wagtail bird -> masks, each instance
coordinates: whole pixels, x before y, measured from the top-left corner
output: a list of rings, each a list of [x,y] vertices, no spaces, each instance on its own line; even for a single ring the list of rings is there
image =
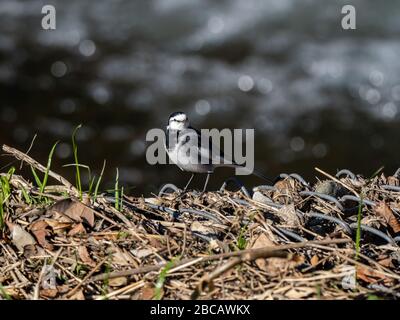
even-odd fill
[[[208,141],[202,141],[200,132],[190,126],[189,120],[186,114],[182,112],[175,112],[170,115],[166,132],[165,148],[171,161],[179,167],[182,171],[191,172],[192,174],[183,191],[186,191],[196,173],[206,173],[207,175],[203,190],[205,192],[210,176],[216,168],[221,167],[244,168],[244,166],[238,164],[233,161],[226,158],[220,150],[211,143],[211,138],[203,139]],[[255,170],[251,173],[272,183],[269,179]]]

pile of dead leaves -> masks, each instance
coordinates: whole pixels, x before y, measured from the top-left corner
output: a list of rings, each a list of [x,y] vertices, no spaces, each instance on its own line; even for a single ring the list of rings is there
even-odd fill
[[[286,176],[273,186],[258,186],[253,192],[231,191],[208,192],[201,195],[195,192],[165,194],[151,197],[123,197],[122,206],[115,206],[116,199],[104,195],[94,198],[86,194],[81,197],[67,181],[52,171],[52,176],[59,184],[46,187],[45,192],[39,192],[32,182],[14,173],[1,173],[1,179],[7,179],[7,194],[2,205],[2,226],[0,236],[0,298],[5,299],[338,299],[399,298],[400,278],[399,220],[400,192],[395,187],[399,185],[398,177],[380,175],[370,180],[360,176],[324,179],[314,184],[306,183],[295,176]],[[357,222],[363,226],[358,249],[355,243]],[[361,195],[366,203],[361,208],[360,222],[357,220]],[[38,170],[42,169],[31,158],[23,159]]]

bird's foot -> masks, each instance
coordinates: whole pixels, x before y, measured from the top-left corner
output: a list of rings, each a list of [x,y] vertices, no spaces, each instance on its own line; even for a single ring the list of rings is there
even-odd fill
[[[182,198],[183,196],[189,192],[189,190],[180,190],[178,195],[173,199],[175,201]]]

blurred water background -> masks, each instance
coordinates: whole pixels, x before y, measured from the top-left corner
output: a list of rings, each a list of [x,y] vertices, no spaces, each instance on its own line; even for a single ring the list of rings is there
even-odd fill
[[[105,186],[111,187],[118,166],[121,182],[131,194],[155,192],[163,183],[172,182],[182,186],[188,177],[173,166],[149,166],[145,158],[145,135],[148,129],[165,126],[169,113],[178,110],[187,112],[195,126],[201,128],[255,128],[256,166],[272,178],[282,172],[297,172],[309,179],[315,178],[315,165],[334,174],[337,169],[346,168],[368,175],[384,164],[386,172],[391,173],[399,166],[400,98],[400,2],[396,0],[323,1],[319,0],[147,0],[140,1],[120,0],[51,0],[0,0],[0,142],[27,151],[34,134],[39,134],[29,154],[44,164],[54,141],[60,140],[53,166],[54,170],[73,180],[73,169],[61,166],[72,162],[71,133],[80,122],[83,126],[78,135],[80,160],[98,174],[103,164],[103,159],[107,159]],[[41,9],[44,4],[53,4],[57,11],[57,28],[54,32],[41,30]],[[353,4],[357,11],[357,30],[342,30],[341,25],[341,9],[344,4]],[[234,171],[222,169],[211,181],[210,188],[217,188]],[[263,182],[247,176],[243,180],[250,185]],[[0,166],[6,165],[12,159],[0,156]]]

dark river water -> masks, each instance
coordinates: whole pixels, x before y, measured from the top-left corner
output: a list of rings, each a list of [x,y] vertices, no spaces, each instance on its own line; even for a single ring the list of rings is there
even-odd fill
[[[201,128],[255,128],[255,155],[257,168],[272,178],[282,172],[296,172],[308,179],[314,179],[316,166],[332,173],[344,167],[368,176],[381,166],[390,174],[400,165],[399,133],[400,115],[400,2],[396,0],[323,1],[319,0],[148,0],[144,1],[116,0],[62,0],[43,1],[0,0],[0,141],[26,152],[34,135],[38,135],[29,154],[44,164],[54,141],[60,141],[55,154],[53,169],[73,181],[73,168],[63,166],[72,163],[71,133],[78,124],[84,125],[77,135],[80,162],[88,166],[98,175],[105,158],[107,162],[104,188],[112,187],[117,167],[121,183],[130,194],[155,193],[163,183],[172,182],[182,186],[189,176],[172,165],[150,166],[145,160],[145,134],[150,128],[165,127],[169,113],[179,110],[187,112],[194,126]],[[41,29],[41,7],[51,2],[57,10],[57,30],[50,31]],[[354,4],[357,14],[357,30],[343,30],[341,26],[343,4]],[[210,188],[218,188],[224,179],[232,175],[232,170],[222,169],[211,179]],[[250,186],[263,181],[246,176],[243,181]],[[0,167],[7,165],[12,159],[0,156]],[[204,182],[199,178],[195,185],[199,186]]]

